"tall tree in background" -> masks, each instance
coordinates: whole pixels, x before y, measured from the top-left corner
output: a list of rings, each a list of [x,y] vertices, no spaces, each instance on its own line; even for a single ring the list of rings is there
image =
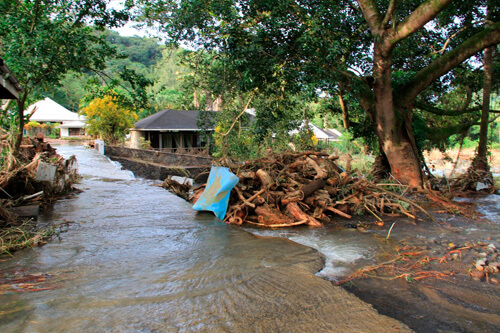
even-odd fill
[[[493,180],[491,174],[487,159],[487,149],[488,131],[490,108],[490,99],[493,77],[493,53],[494,47],[490,46],[484,49],[483,62],[484,81],[483,86],[481,116],[479,142],[476,155],[468,172],[469,174],[473,173],[478,175],[484,181],[485,177],[489,179],[492,184]],[[486,19],[489,20],[491,16],[489,11],[493,10],[488,5]]]
[[[5,0],[0,3],[0,55],[8,64],[14,74],[21,84],[24,90],[17,101],[17,108],[19,131],[13,152],[16,157],[21,142],[24,123],[23,112],[31,95],[37,88],[57,85],[60,79],[71,70],[78,71],[93,69],[104,69],[106,57],[115,55],[115,50],[109,46],[103,35],[96,32],[107,27],[118,27],[128,20],[128,13],[124,11],[116,11],[108,6],[110,1],[102,0],[86,0],[80,1],[58,0]]]
[[[281,82],[281,89],[289,91],[307,88],[327,90],[336,89],[347,92],[355,99],[371,120],[382,151],[388,159],[393,176],[403,183],[418,187],[422,185],[420,155],[413,128],[414,105],[429,86],[446,80],[451,71],[486,48],[500,43],[500,24],[497,17],[492,17],[489,26],[484,23],[485,1],[431,0],[424,1],[372,0],[346,1],[259,0],[239,1],[216,0],[206,1],[198,0],[180,1],[159,0],[155,1],[139,1],[144,19],[157,23],[176,41],[188,41],[195,46],[213,49],[226,54],[233,59],[249,88]],[[473,17],[472,26],[467,26],[470,21],[469,17]],[[441,48],[443,52],[433,52]]]

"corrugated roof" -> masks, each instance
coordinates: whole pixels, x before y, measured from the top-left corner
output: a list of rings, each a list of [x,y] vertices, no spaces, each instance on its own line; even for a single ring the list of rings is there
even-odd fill
[[[72,112],[54,101],[47,97],[43,100],[41,100],[31,105],[27,109],[24,114],[28,115],[33,112],[30,118],[30,121],[47,122],[54,122],[77,121],[85,121],[85,117],[79,115],[75,112]]]
[[[18,99],[19,95],[22,91],[22,89],[19,83],[3,60],[4,59],[0,58],[0,99]]]
[[[210,120],[214,120],[217,113],[212,111],[182,110],[175,110],[169,109],[167,110],[161,111],[137,122],[135,125],[135,129],[144,130],[191,130],[195,131],[200,129],[198,125],[198,120],[200,113],[205,113]],[[207,129],[213,129],[212,127]]]

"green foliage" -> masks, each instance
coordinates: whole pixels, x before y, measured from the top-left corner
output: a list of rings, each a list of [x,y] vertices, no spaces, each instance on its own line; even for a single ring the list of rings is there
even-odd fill
[[[356,147],[352,141],[353,140],[353,136],[348,132],[342,132],[342,136],[339,139],[339,141],[333,142],[332,145],[339,153],[339,154],[354,153],[353,151]]]
[[[296,150],[301,151],[316,150],[319,148],[318,144],[318,140],[312,131],[305,126],[300,128],[297,134],[294,135],[291,141],[294,145]]]
[[[183,109],[187,110],[192,108],[194,87],[185,83],[186,79],[191,75],[188,63],[183,65],[183,59],[189,52],[182,49],[170,48],[166,48],[162,50],[161,57],[158,62],[151,70],[152,77],[154,84],[151,89],[153,97],[152,104],[154,112],[165,109]]]
[[[473,148],[477,147],[478,143],[478,140],[472,140],[468,137],[464,137],[463,139],[462,148]],[[456,148],[458,148],[459,147],[461,142],[462,142],[461,137],[461,135],[455,135],[451,137],[450,136],[451,147]]]
[[[140,137],[139,140],[139,145],[141,149],[151,149],[151,143],[150,141],[145,139],[144,137]]]
[[[114,26],[121,24],[127,17],[126,13],[107,10],[105,2],[92,0],[56,2],[50,1],[21,1],[6,0],[2,2],[0,6],[1,19],[0,24],[1,57],[7,62],[10,68],[25,90],[29,95],[37,86],[46,87],[58,84],[63,75],[71,70],[100,69],[105,68],[105,58],[115,54],[115,50],[106,43],[105,36],[96,32],[97,28],[102,28],[107,25]],[[93,22],[94,27],[86,25]]]
[[[188,1],[156,0],[157,1],[138,1],[146,24],[159,25],[172,41],[186,43],[192,47],[209,49],[212,59],[222,60],[222,66],[217,73],[229,73],[231,86],[244,93],[257,88],[260,96],[251,103],[259,115],[255,125],[256,135],[262,139],[269,138],[271,132],[285,132],[286,114],[293,113],[293,107],[284,107],[293,97],[303,93],[313,95],[320,91],[335,97],[339,91],[343,92],[351,124],[351,133],[356,137],[362,137],[372,150],[379,150],[378,138],[375,134],[376,121],[386,117],[376,117],[377,110],[373,81],[368,80],[375,70],[373,44],[392,34],[392,30],[404,26],[417,16],[416,9],[425,1],[391,1],[395,9],[391,16],[386,14],[389,1],[377,1],[373,15],[358,1],[236,1],[216,0],[212,1],[192,0]],[[484,30],[486,7],[489,3],[492,22],[498,22],[498,3],[481,0],[477,2],[465,1],[454,1],[449,6],[432,13],[439,5],[428,7],[420,17],[429,16],[429,24],[423,24],[391,47],[387,59],[390,63],[389,76],[384,78],[393,88],[393,103],[390,118],[397,119],[393,127],[388,126],[394,133],[379,133],[380,138],[407,132],[412,140],[414,127],[418,148],[434,145],[443,145],[452,134],[462,132],[467,124],[460,118],[442,120],[443,116],[430,116],[427,110],[411,110],[413,102],[402,97],[410,88],[419,87],[418,98],[434,106],[445,107],[448,111],[457,110],[456,103],[449,104],[440,98],[467,84],[475,93],[481,88],[481,70],[474,70],[475,60],[451,66],[452,70],[419,88],[423,81],[416,76],[434,61],[442,59],[452,50],[465,45],[464,41],[477,39],[476,33]],[[221,82],[228,86],[223,77],[218,80],[207,81],[202,90],[210,92],[220,91]],[[399,111],[413,117],[414,126],[404,126],[403,115]],[[385,16],[388,20],[379,35],[374,27]],[[340,113],[340,107],[334,101],[330,107],[333,113]],[[467,116],[467,120],[473,121],[474,117]],[[439,133],[441,126],[446,128]]]
[[[189,109],[193,104],[192,92],[187,92],[183,85],[183,78],[188,68],[180,63],[182,56],[186,51],[180,49],[166,48],[158,44],[158,40],[151,38],[129,37],[119,36],[116,32],[107,30],[105,34],[107,42],[116,50],[117,56],[106,60],[106,68],[78,73],[73,72],[63,77],[60,86],[53,86],[41,91],[44,96],[49,96],[54,100],[70,109],[78,110],[82,102],[84,106],[93,98],[106,96],[111,90],[120,96],[119,101],[126,107],[135,109],[140,118],[144,118],[163,109]]]
[[[162,53],[162,47],[159,46],[159,42],[156,38],[130,37],[119,36],[118,32],[107,30],[106,33],[106,39],[110,44],[115,46],[119,56],[117,59],[110,60],[108,68],[110,72],[123,67],[133,67],[129,64],[136,64],[136,69],[147,69],[157,64],[157,62],[161,59]]]
[[[29,129],[30,128],[35,128],[40,127],[40,123],[36,121],[32,121],[28,122],[25,126],[25,128]]]
[[[89,80],[86,87],[87,93],[83,100],[84,104],[88,104],[90,100],[94,100],[97,98],[104,98],[107,96],[113,96],[114,102],[126,109],[136,110],[138,112],[142,112],[150,108],[150,96],[147,92],[147,88],[151,86],[153,82],[142,75],[137,73],[133,70],[124,67],[118,74],[118,78],[111,80],[107,85],[103,85],[94,77]]]
[[[71,71],[81,71],[93,69],[103,69],[105,65],[105,59],[116,54],[115,50],[105,41],[105,36],[98,32],[107,26],[116,27],[128,20],[128,14],[126,10],[118,11],[108,8],[107,1],[101,0],[66,1],[55,1],[5,0],[0,2],[0,57],[4,59],[24,90],[17,101],[17,120],[20,133],[15,143],[13,154],[17,154],[22,137],[22,132],[24,121],[23,113],[27,102],[32,101],[33,93],[38,89],[46,89],[60,84],[60,80]]]

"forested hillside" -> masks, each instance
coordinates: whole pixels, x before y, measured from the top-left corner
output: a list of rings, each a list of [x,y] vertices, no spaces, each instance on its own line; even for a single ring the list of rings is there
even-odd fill
[[[117,50],[118,58],[111,58],[107,60],[107,66],[106,70],[80,73],[68,73],[60,82],[60,86],[55,86],[50,89],[40,90],[37,94],[39,98],[49,97],[71,110],[78,111],[84,99],[97,86],[111,86],[125,93],[134,89],[129,82],[120,77],[126,69],[150,81],[146,88],[150,110],[146,110],[145,113],[153,112],[154,110],[169,107],[181,107],[183,97],[181,76],[186,71],[185,67],[179,64],[181,51],[163,46],[155,38],[131,37],[120,36],[116,31],[106,30],[106,40]]]

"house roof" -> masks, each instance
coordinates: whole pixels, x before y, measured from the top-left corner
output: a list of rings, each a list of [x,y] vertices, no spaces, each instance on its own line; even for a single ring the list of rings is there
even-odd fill
[[[69,110],[47,97],[43,100],[41,100],[31,105],[27,109],[24,114],[27,115],[31,114],[30,121],[47,122],[56,122],[79,121],[84,121],[85,117],[81,116],[76,113]]]
[[[86,125],[87,124],[83,121],[78,120],[76,121],[72,121],[66,122],[56,127],[63,128],[84,128]]]
[[[167,110],[161,111],[137,122],[135,125],[135,130],[151,130],[176,131],[183,130],[196,131],[200,130],[198,124],[198,120],[201,113],[205,114],[209,121],[215,119],[217,112],[211,111],[203,111],[191,110],[187,111],[183,110],[175,110],[169,109]],[[213,126],[208,126],[208,129],[213,129]]]
[[[315,125],[311,123],[309,123],[309,127],[312,132],[313,132],[317,139],[322,140],[334,140],[338,139],[341,135],[342,134],[338,131],[334,129],[322,129]],[[305,121],[301,121],[303,122],[299,125],[299,128],[289,132],[290,136],[295,134],[306,125]]]
[[[8,67],[0,57],[0,99],[18,99],[19,94],[22,90],[22,88],[17,80],[13,75]]]
[[[334,129],[323,129],[319,128],[319,130],[320,130],[328,135],[327,139],[330,140],[336,140],[342,135],[338,130]]]

